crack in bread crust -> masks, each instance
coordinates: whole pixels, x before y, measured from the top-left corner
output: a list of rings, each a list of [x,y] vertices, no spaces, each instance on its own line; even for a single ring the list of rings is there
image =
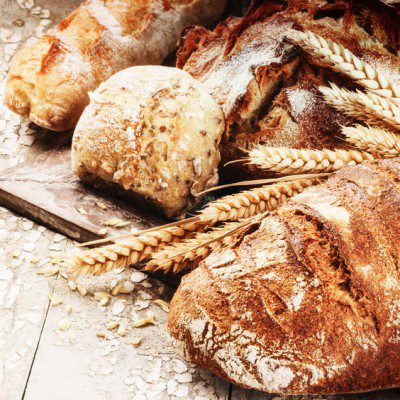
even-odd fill
[[[211,253],[196,270],[185,276],[171,304],[168,325],[171,335],[182,344],[188,358],[222,377],[242,386],[283,394],[324,394],[365,391],[393,387],[400,384],[400,278],[398,272],[398,257],[392,256],[400,246],[400,235],[390,235],[385,229],[392,219],[395,225],[390,232],[398,230],[400,214],[400,159],[374,161],[352,167],[345,168],[328,179],[327,183],[309,189],[294,197],[272,215],[264,219],[257,231],[244,237],[240,244]],[[379,236],[379,244],[372,241],[374,235]],[[207,325],[205,334],[200,328]]]

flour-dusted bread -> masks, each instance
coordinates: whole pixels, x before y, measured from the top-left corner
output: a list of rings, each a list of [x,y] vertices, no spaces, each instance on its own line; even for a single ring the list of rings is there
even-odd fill
[[[376,161],[353,167],[347,167],[331,177],[326,184],[311,188],[296,196],[273,215],[264,219],[260,227],[237,245],[212,253],[199,267],[184,278],[171,303],[169,315],[169,331],[182,347],[188,359],[239,385],[274,393],[291,394],[324,394],[367,391],[400,386],[400,380],[400,159]]]
[[[174,49],[183,28],[191,23],[211,24],[221,15],[227,0],[90,0],[85,2],[58,25],[54,31],[50,31],[39,41],[22,49],[13,60],[7,79],[5,95],[5,102],[10,109],[23,116],[28,116],[35,123],[45,128],[57,131],[67,130],[75,126],[83,110],[89,101],[88,92],[92,91],[102,82],[118,71],[133,65],[158,64]]]
[[[176,216],[195,203],[195,194],[218,183],[218,165],[220,158],[218,147],[224,128],[223,112],[202,85],[185,72],[178,69],[158,66],[130,67],[119,72],[103,83],[94,93],[75,130],[72,147],[73,170],[84,182],[104,181],[118,184],[137,200],[146,201],[160,209],[169,217]]]
[[[400,16],[392,9],[375,0],[342,1],[338,0],[299,0],[273,1],[255,1],[243,18],[229,18],[218,25],[214,31],[209,31],[202,27],[187,29],[178,53],[177,64],[205,85],[221,106],[225,114],[228,134],[221,145],[222,164],[232,160],[246,158],[246,152],[260,144],[272,146],[288,146],[296,148],[328,148],[346,146],[337,136],[339,128],[349,120],[326,103],[317,88],[335,80],[339,86],[351,87],[349,81],[315,64],[315,60],[305,58],[298,47],[292,45],[286,38],[291,29],[309,30],[324,37],[330,38],[346,47],[359,57],[391,77],[394,82],[400,82],[400,65],[397,55],[400,49]],[[271,172],[267,172],[242,163],[231,163],[220,170],[221,178],[233,181],[270,176]]]

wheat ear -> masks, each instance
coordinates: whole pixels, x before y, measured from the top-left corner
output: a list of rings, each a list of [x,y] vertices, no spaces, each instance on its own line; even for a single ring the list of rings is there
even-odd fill
[[[217,227],[205,233],[198,233],[192,238],[170,245],[155,253],[150,261],[146,266],[146,270],[161,270],[165,272],[173,271],[175,273],[190,269],[194,269],[198,264],[202,260],[209,255],[212,251],[221,246],[230,246],[251,226],[261,220],[266,214],[260,214],[259,216],[238,222],[229,222],[220,227]]]
[[[340,88],[332,83],[330,87],[319,87],[319,89],[324,96],[326,102],[337,109],[349,115],[370,125],[386,128],[394,128],[400,130],[400,109],[390,100],[377,95],[371,92],[363,93],[361,91],[353,92]]]
[[[276,208],[282,204],[289,198],[301,192],[308,187],[312,186],[322,181],[322,179],[305,179],[279,183],[268,185],[240,192],[236,194],[226,196],[208,204],[199,214],[200,219],[206,223],[214,225],[218,222],[227,221],[238,221],[242,219],[249,218],[255,215],[260,214],[268,210],[270,211]]]
[[[370,154],[365,152],[354,150],[344,150],[340,149],[334,150],[325,149],[319,150],[301,149],[297,149],[285,147],[279,147],[259,146],[249,152],[249,162],[267,170],[279,173],[291,174],[295,173],[318,172],[330,172],[338,170],[347,165],[353,165],[375,158]]]
[[[357,147],[382,157],[388,158],[400,156],[400,136],[386,130],[380,128],[368,127],[360,125],[356,125],[353,127],[343,127],[342,131],[348,141]]]
[[[400,86],[394,83],[383,73],[375,69],[369,64],[355,56],[352,52],[341,45],[332,41],[331,39],[326,39],[309,31],[304,32],[293,30],[288,35],[288,39],[299,45],[308,53],[326,66],[349,77],[362,86],[384,97],[391,98],[400,106]]]
[[[87,274],[98,275],[116,269],[128,267],[150,258],[152,253],[171,243],[176,242],[198,230],[199,226],[198,222],[192,222],[178,226],[169,227],[154,231],[135,237],[135,236],[126,238],[109,245],[82,251],[77,254],[71,254],[64,259],[62,264],[69,270],[67,271],[78,275]]]

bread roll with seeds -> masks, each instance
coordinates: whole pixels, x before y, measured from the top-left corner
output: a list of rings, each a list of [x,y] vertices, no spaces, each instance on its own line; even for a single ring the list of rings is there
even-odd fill
[[[245,237],[241,243],[212,253],[196,270],[185,276],[171,303],[168,323],[169,331],[183,350],[188,360],[210,370],[219,376],[241,386],[285,395],[328,394],[369,391],[400,386],[400,278],[399,274],[400,240],[400,158],[368,162],[352,167],[346,167],[334,175],[324,184],[310,188],[290,200],[275,213],[263,220],[259,229]]]
[[[131,67],[121,71],[102,84],[94,93],[77,126],[74,134],[72,148],[73,170],[83,181],[92,183],[103,182],[115,183],[124,188],[129,195],[137,201],[150,203],[169,217],[177,216],[196,202],[195,195],[199,192],[216,184],[218,180],[218,165],[220,158],[218,147],[224,128],[224,119],[222,111],[204,87],[187,73],[179,69],[157,66]]]
[[[211,24],[221,15],[227,0],[90,0],[85,2],[59,24],[55,30],[50,31],[39,41],[22,49],[13,60],[7,79],[5,94],[5,103],[10,109],[23,116],[27,116],[38,125],[54,131],[63,131],[74,127],[89,100],[88,93],[116,72],[133,65],[158,64],[174,49],[183,28],[194,23]]]

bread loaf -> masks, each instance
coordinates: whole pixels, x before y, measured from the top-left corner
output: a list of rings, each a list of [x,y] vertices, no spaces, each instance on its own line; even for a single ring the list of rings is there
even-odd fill
[[[195,203],[197,193],[216,184],[218,180],[218,165],[220,158],[218,147],[224,128],[224,120],[222,111],[203,86],[187,73],[179,69],[159,66],[130,67],[112,76],[95,91],[74,132],[72,147],[73,170],[83,181],[91,183],[106,182],[113,183],[124,189],[135,201],[152,205],[169,217],[176,216]]]
[[[272,146],[288,146],[296,148],[334,148],[347,146],[337,138],[341,126],[353,122],[326,103],[317,88],[331,81],[354,90],[354,85],[345,78],[326,70],[314,60],[303,57],[299,48],[291,45],[285,38],[290,29],[310,30],[341,44],[382,72],[389,75],[394,82],[400,82],[400,72],[398,58],[400,30],[400,16],[390,8],[374,0],[357,0],[352,2],[317,0],[263,1],[256,1],[243,18],[229,18],[212,31],[199,27],[188,30],[178,52],[177,65],[205,84],[224,110],[228,134],[221,144],[222,163],[246,157],[246,152],[260,144]],[[221,177],[231,181],[271,176],[245,164],[233,163],[221,169]]]
[[[175,47],[182,29],[191,23],[210,24],[223,12],[226,0],[90,0],[85,2],[58,25],[54,31],[50,31],[39,41],[22,49],[13,60],[7,79],[5,94],[5,102],[10,109],[23,116],[28,116],[35,123],[45,128],[57,131],[63,131],[74,127],[89,100],[88,93],[116,72],[133,65],[150,64],[159,64]]]
[[[259,228],[237,245],[212,253],[199,267],[184,278],[171,303],[168,323],[169,331],[183,350],[188,360],[210,370],[221,377],[241,386],[280,394],[325,394],[369,391],[399,386],[400,382],[400,287],[399,266],[400,244],[400,159],[374,161],[352,167],[347,167],[335,174],[324,184],[311,188],[296,196],[274,214],[264,219]]]

